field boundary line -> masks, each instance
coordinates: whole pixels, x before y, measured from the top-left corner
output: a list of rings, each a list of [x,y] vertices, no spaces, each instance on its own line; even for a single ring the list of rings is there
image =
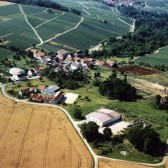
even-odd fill
[[[49,138],[51,127],[52,122],[53,118],[52,117],[49,121],[48,127],[47,130],[47,137],[46,138],[45,149],[43,163],[43,168],[46,168],[46,164],[47,160],[46,161],[47,157],[48,149]]]
[[[39,46],[52,40],[56,39],[56,38],[65,34],[69,32],[78,28],[83,21],[84,19],[84,17],[81,17],[81,19],[76,25],[76,26],[61,33],[59,33],[55,36],[45,41],[42,41],[44,42],[37,45],[38,46]]]
[[[30,23],[28,20],[27,16],[26,15],[23,10],[22,6],[19,4],[19,7],[20,11],[23,15],[25,19],[25,20],[27,23],[29,25],[36,35],[40,42],[40,44],[43,44],[43,40],[42,39],[34,28]]]
[[[21,146],[19,152],[18,159],[15,167],[18,168],[19,168],[21,158],[24,146],[26,140],[27,134],[29,130],[31,121],[34,113],[35,108],[32,108],[30,116],[27,124],[26,129],[24,133],[23,140],[22,138]]]
[[[0,37],[1,38],[7,37],[14,34],[15,33],[9,33],[9,34],[1,36]]]
[[[35,27],[33,28],[36,29],[43,25],[56,19],[65,14],[65,12],[63,12],[63,13],[53,18],[42,23]]]
[[[91,14],[84,9],[82,9],[86,14],[91,15]]]

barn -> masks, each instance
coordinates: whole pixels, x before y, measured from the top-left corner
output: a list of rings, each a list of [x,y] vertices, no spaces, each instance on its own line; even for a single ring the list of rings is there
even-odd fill
[[[121,117],[121,115],[115,111],[107,109],[101,109],[95,112],[93,112],[85,116],[85,118],[89,121],[95,122],[98,125],[102,127],[114,122],[115,121],[119,120]]]

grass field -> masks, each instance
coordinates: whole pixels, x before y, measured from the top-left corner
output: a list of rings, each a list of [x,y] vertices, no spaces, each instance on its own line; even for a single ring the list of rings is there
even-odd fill
[[[63,1],[58,2],[70,8],[75,8],[81,10],[82,15],[78,16],[69,12],[62,13],[64,12],[52,9],[50,14],[47,9],[42,7],[23,5],[22,7],[27,17],[29,22],[36,30],[39,35],[42,39],[44,41],[54,37],[56,35],[66,32],[66,33],[53,40],[54,42],[59,43],[73,51],[76,50],[89,48],[89,47],[97,44],[103,40],[113,36],[115,37],[127,33],[131,27],[127,24],[132,24],[132,20],[129,18],[120,15],[115,12],[114,8],[111,8],[101,3],[93,1],[86,1],[80,2],[72,0],[70,1],[63,0]],[[0,6],[0,37],[4,36],[9,41],[10,41],[9,45],[14,45],[17,47],[24,49],[28,48],[34,44],[40,44],[39,40],[33,31],[31,27],[27,24],[23,15],[20,11],[18,5]],[[44,49],[53,50],[53,46],[51,43],[43,44]],[[79,22],[82,16],[84,19],[79,26],[75,28],[75,27]],[[122,20],[129,23],[126,24],[119,20],[120,16]],[[67,32],[67,30],[71,30]]]
[[[1,161],[0,163],[0,167],[31,167],[35,168],[42,167],[64,167],[73,168],[77,167],[84,168],[92,168],[93,164],[92,158],[90,154],[72,126],[63,112],[56,108],[33,105],[29,105],[21,103],[16,103],[9,100],[0,95],[0,157]]]
[[[152,65],[163,65],[168,66],[168,46],[167,46],[163,48],[162,48],[156,53],[151,54],[144,56],[142,56],[136,59],[134,62],[137,64],[141,62],[148,63]]]

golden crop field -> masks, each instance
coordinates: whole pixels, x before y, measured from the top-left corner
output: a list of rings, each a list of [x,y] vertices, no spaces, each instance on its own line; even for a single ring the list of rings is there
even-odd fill
[[[0,95],[0,168],[17,168],[21,167],[23,168],[27,167],[32,168],[93,168],[93,160],[89,152],[71,124],[65,115],[61,110],[51,107],[47,107],[35,105],[30,105],[22,103],[17,103],[10,100]]]
[[[112,161],[105,159],[99,159],[99,166],[97,167],[102,168],[149,168],[151,167],[136,164],[132,164],[124,162],[116,161],[112,160],[114,161]]]

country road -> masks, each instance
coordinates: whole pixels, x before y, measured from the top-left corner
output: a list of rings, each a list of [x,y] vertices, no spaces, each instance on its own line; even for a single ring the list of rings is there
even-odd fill
[[[40,42],[40,44],[43,44],[43,40],[42,39],[34,28],[30,23],[27,18],[26,14],[25,14],[21,5],[19,3],[19,7],[20,11],[24,16],[25,20],[27,23],[29,25],[36,35]]]
[[[100,159],[104,159],[112,161],[119,161],[124,163],[135,164],[141,165],[148,166],[156,167],[161,166],[165,164],[167,159],[167,156],[165,155],[160,163],[154,164],[152,164],[140,162],[126,161],[128,160],[115,159],[107,157],[100,156],[96,155],[92,148],[91,148],[89,144],[86,140],[87,139],[84,139],[80,131],[80,128],[78,126],[79,122],[78,121],[74,121],[67,110],[57,105],[46,104],[42,104],[38,103],[30,102],[28,100],[24,100],[18,99],[11,97],[7,94],[6,95],[5,87],[9,84],[2,84],[1,86],[0,84],[1,91],[2,89],[2,94],[6,97],[15,101],[16,102],[20,102],[28,104],[35,104],[41,106],[46,106],[55,107],[63,111],[66,115],[73,126],[76,130],[80,137],[83,141],[87,148],[91,154],[94,160],[94,168],[98,168],[98,160]],[[167,140],[167,145],[168,143],[168,138]]]

